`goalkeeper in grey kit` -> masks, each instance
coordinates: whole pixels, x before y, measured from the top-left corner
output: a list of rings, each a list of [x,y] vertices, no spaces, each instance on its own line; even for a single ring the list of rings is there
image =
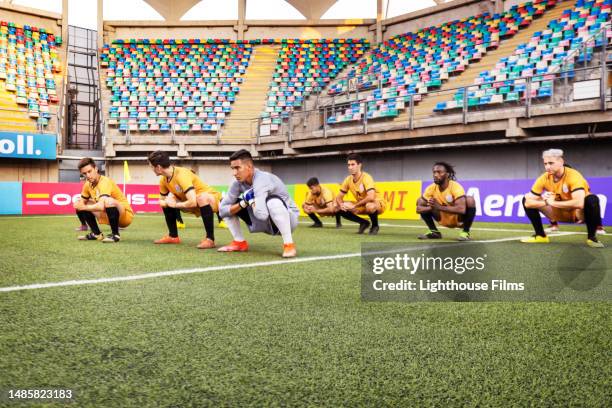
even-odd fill
[[[236,180],[231,185],[228,192],[220,203],[219,214],[228,226],[233,238],[231,243],[218,249],[219,252],[244,252],[248,250],[248,244],[242,233],[240,220],[244,221],[251,233],[261,232],[273,235],[281,235],[283,240],[283,257],[288,258],[297,256],[296,249],[292,236],[292,232],[297,227],[299,218],[299,210],[293,200],[289,195],[283,182],[275,175],[255,168],[251,154],[246,150],[242,149],[232,154],[230,158],[230,166]]]

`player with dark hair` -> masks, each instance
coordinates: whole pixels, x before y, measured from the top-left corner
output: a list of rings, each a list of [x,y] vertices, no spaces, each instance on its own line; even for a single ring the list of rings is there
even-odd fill
[[[433,166],[433,183],[426,188],[422,196],[417,201],[417,211],[430,230],[428,233],[418,236],[419,239],[441,239],[443,234],[436,228],[435,220],[441,225],[450,228],[462,227],[463,229],[458,238],[459,242],[471,240],[470,229],[476,214],[474,197],[466,196],[463,188],[456,180],[456,175],[453,166],[445,162],[436,162]]]
[[[313,177],[308,180],[306,184],[309,189],[302,207],[304,211],[314,222],[310,227],[313,228],[320,228],[324,226],[318,216],[330,216],[334,215],[336,219],[336,228],[341,228],[341,220],[335,200],[335,195],[331,190],[324,186],[320,185],[319,180],[315,177]]]
[[[536,180],[531,190],[523,199],[523,204],[526,214],[534,228],[535,236],[520,241],[524,243],[549,243],[550,241],[544,230],[541,215],[542,214],[555,221],[575,223],[583,220],[587,228],[587,246],[595,248],[603,248],[604,244],[597,240],[597,228],[602,225],[599,197],[591,193],[588,183],[578,171],[565,165],[562,150],[558,149],[550,149],[543,152],[542,157],[546,171]]]
[[[84,219],[92,232],[77,238],[80,240],[97,240],[107,243],[120,242],[119,228],[125,228],[131,224],[134,214],[129,202],[113,180],[100,174],[96,164],[92,158],[87,157],[80,160],[78,167],[81,174],[86,180],[81,193],[81,199],[73,204],[79,217]],[[111,228],[111,234],[106,237],[100,231],[97,221],[103,224],[108,224]]]
[[[358,214],[364,214],[369,216],[371,222],[370,235],[375,235],[379,232],[378,215],[384,213],[386,206],[386,202],[380,192],[376,188],[375,183],[371,175],[362,170],[363,161],[360,155],[354,153],[347,156],[347,163],[349,174],[342,183],[339,194],[336,197],[336,202],[339,209],[339,213],[342,217],[360,224],[358,234],[363,234],[370,224],[367,220],[362,219]],[[344,201],[344,196],[350,191],[355,198],[355,202]]]
[[[160,206],[162,207],[169,234],[155,241],[156,244],[180,244],[177,226],[177,210],[193,213],[197,218],[201,215],[206,236],[196,247],[200,249],[209,249],[215,247],[214,226],[214,213],[218,212],[221,194],[206,184],[193,172],[189,169],[172,165],[168,152],[158,150],[148,155],[148,161],[155,174],[160,176]]]
[[[292,232],[297,227],[299,218],[299,210],[290,196],[284,183],[275,175],[255,168],[251,154],[246,150],[242,149],[232,154],[230,158],[230,164],[235,180],[230,186],[228,192],[223,199],[220,206],[220,215],[226,223],[234,240],[231,243],[219,249],[220,252],[243,252],[248,250],[248,244],[241,231],[240,220],[244,221],[251,233],[261,232],[272,235],[281,235],[283,240],[283,257],[288,258],[297,256],[296,246],[293,241]]]

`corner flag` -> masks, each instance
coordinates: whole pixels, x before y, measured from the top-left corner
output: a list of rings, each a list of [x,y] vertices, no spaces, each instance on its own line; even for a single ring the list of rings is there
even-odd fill
[[[130,173],[129,171],[128,162],[124,160],[124,183],[131,181]]]

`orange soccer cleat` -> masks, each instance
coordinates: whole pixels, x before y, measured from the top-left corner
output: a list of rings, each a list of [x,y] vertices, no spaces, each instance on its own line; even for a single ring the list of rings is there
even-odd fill
[[[288,244],[284,244],[283,247],[283,252],[282,257],[285,258],[291,258],[296,256],[297,252],[296,247],[294,243],[290,243]]]
[[[248,245],[247,241],[232,241],[231,243],[218,249],[218,252],[244,252],[248,251]]]
[[[215,248],[215,244],[214,241],[208,238],[204,238],[197,246],[198,249],[210,249]]]
[[[180,244],[180,242],[181,242],[179,237],[175,237],[165,236],[153,242],[156,244]]]

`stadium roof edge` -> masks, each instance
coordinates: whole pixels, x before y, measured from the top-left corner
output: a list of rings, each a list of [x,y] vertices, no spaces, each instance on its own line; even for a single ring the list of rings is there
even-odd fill
[[[62,15],[54,12],[37,9],[8,3],[0,2],[0,9],[3,9],[20,13],[49,18],[60,20],[62,19]]]
[[[105,27],[195,27],[208,26],[213,27],[234,25],[238,24],[238,20],[203,20],[181,21],[167,21],[145,20],[132,21],[126,20],[104,20]],[[353,19],[349,20],[245,20],[245,25],[254,27],[259,26],[267,27],[272,26],[297,27],[298,26],[323,27],[330,26],[371,26],[376,23],[374,19]]]

